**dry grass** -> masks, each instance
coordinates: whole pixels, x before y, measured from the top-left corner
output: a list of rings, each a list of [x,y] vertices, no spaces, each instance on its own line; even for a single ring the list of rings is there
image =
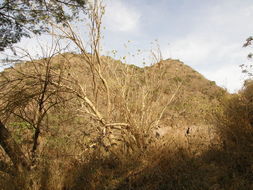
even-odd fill
[[[130,127],[118,129],[112,128],[108,131],[108,135],[102,138],[99,131],[101,123],[82,113],[79,100],[75,98],[74,94],[69,92],[69,87],[65,92],[61,91],[62,99],[70,98],[71,100],[52,108],[43,121],[36,164],[28,174],[24,174],[20,181],[16,176],[8,175],[8,179],[15,181],[14,189],[123,189],[196,189],[210,187],[211,183],[209,177],[216,168],[202,159],[212,147],[218,147],[219,140],[211,123],[210,114],[214,107],[218,106],[218,100],[225,92],[189,67],[178,61],[172,60],[163,61],[150,67],[140,68],[123,64],[108,57],[102,57],[103,64],[102,71],[109,85],[110,92],[111,112],[105,119],[111,122],[124,122],[129,123]],[[67,85],[73,89],[79,90],[78,85],[85,89],[86,94],[102,114],[107,112],[107,106],[103,86],[94,97],[89,67],[84,62],[82,55],[68,54],[62,54],[51,58],[52,80],[56,79],[57,73],[61,73],[61,77],[69,80],[62,80],[62,84]],[[7,127],[13,132],[15,140],[21,145],[24,152],[29,158],[33,131],[26,122],[12,115],[7,121]],[[2,83],[10,76],[14,79],[24,75],[32,75],[37,81],[33,62],[16,65],[13,69],[6,69],[2,74]],[[4,178],[0,182],[4,188],[10,189],[8,180]],[[102,87],[100,79],[95,78],[97,85]],[[29,85],[34,83],[30,79],[24,84]],[[176,92],[175,98],[171,95]],[[43,60],[40,64],[43,68]],[[10,165],[9,161],[4,162]],[[187,131],[189,127],[189,135]]]

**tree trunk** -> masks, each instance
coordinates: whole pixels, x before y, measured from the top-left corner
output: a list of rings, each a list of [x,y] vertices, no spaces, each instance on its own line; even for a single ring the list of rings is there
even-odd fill
[[[6,129],[4,125],[0,120],[0,144],[10,158],[16,168],[20,171],[28,170],[29,169],[29,165],[26,157],[22,151],[21,150],[19,145],[15,142],[7,128]]]
[[[36,157],[36,151],[38,147],[39,143],[38,141],[40,133],[40,126],[37,126],[36,130],[35,131],[33,145],[31,153],[32,153],[32,161],[34,164]]]

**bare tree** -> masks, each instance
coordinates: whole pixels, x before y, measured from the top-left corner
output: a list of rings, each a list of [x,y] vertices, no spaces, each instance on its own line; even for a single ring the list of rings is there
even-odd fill
[[[104,9],[103,4],[99,1],[95,1],[88,12],[89,30],[90,28],[89,50],[87,46],[75,32],[70,23],[65,22],[63,26],[51,23],[53,29],[52,36],[61,39],[67,39],[77,47],[79,54],[74,56],[78,58],[78,62],[74,60],[70,54],[62,53],[58,48],[53,48],[51,54],[45,58],[38,60],[34,60],[27,54],[31,58],[29,62],[18,64],[13,67],[1,73],[0,86],[0,105],[3,121],[7,121],[14,117],[29,124],[33,129],[33,142],[31,148],[31,160],[35,161],[37,151],[39,144],[39,138],[43,130],[47,129],[47,125],[46,120],[51,110],[59,108],[67,102],[70,110],[71,106],[75,108],[76,117],[82,117],[89,122],[92,128],[96,129],[87,147],[101,147],[109,151],[115,145],[124,151],[131,152],[136,150],[145,151],[155,136],[151,131],[159,126],[168,108],[176,98],[181,86],[181,82],[171,87],[170,96],[163,96],[163,94],[156,94],[159,88],[165,71],[162,72],[154,70],[144,69],[144,76],[143,70],[135,66],[125,65],[121,65],[109,58],[101,56],[100,49],[102,17],[104,13]],[[16,157],[8,153],[8,147],[1,143],[4,148],[13,161],[16,162]],[[87,75],[85,80],[79,76]],[[17,157],[22,157],[23,154],[18,154]],[[76,71],[75,67],[83,70]],[[0,140],[4,140],[4,137],[0,136]],[[158,59],[161,59],[160,54]]]
[[[160,82],[164,73],[159,71],[159,76],[151,71],[145,71],[143,80],[141,77],[140,69],[134,66],[125,65],[123,67],[113,63],[113,61],[108,58],[101,56],[100,52],[101,30],[102,19],[104,12],[104,7],[101,1],[95,1],[88,14],[89,20],[90,37],[89,44],[90,51],[87,50],[87,46],[75,32],[70,23],[66,22],[64,28],[58,25],[52,25],[55,29],[53,35],[62,38],[70,40],[78,49],[80,53],[78,56],[82,61],[83,66],[90,71],[92,80],[91,89],[93,89],[93,94],[90,94],[83,83],[85,81],[81,81],[71,74],[66,78],[62,77],[66,81],[73,81],[63,86],[78,97],[81,103],[79,109],[80,113],[90,115],[92,118],[100,123],[100,132],[101,136],[97,139],[109,138],[109,140],[116,139],[128,144],[129,148],[134,149],[134,145],[143,150],[147,146],[149,139],[153,129],[158,126],[166,110],[173,102],[181,86],[180,82],[177,86],[170,87],[174,89],[170,97],[163,97],[162,94],[156,94],[155,91],[159,88]],[[159,46],[157,45],[158,57],[156,57],[154,51],[151,52],[157,61],[162,59]],[[116,130],[121,132],[121,137],[115,137],[112,133]],[[105,101],[107,109],[105,110],[103,106]],[[159,103],[163,101],[163,106]],[[101,146],[106,146],[102,142]],[[110,143],[114,144],[115,140]]]
[[[36,153],[39,143],[39,138],[41,134],[41,130],[45,130],[48,126],[46,126],[46,119],[50,110],[54,108],[59,104],[63,103],[69,99],[62,96],[61,81],[61,74],[58,74],[57,71],[53,71],[52,59],[57,51],[56,44],[53,50],[52,48],[51,56],[40,60],[35,61],[30,55],[30,54],[26,52],[26,57],[30,58],[30,61],[18,64],[6,70],[1,73],[0,87],[1,91],[0,95],[1,99],[0,103],[1,119],[6,122],[12,118],[16,118],[16,119],[26,123],[31,127],[33,135],[33,141],[30,154],[30,159],[34,162],[36,157]],[[9,149],[6,145],[4,149]]]

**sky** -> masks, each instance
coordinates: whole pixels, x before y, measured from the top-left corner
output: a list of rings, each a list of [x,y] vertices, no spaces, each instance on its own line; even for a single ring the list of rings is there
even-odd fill
[[[246,39],[253,34],[253,1],[251,0],[105,0],[106,10],[103,22],[104,29],[102,33],[103,37],[102,43],[103,53],[111,55],[112,50],[117,50],[116,58],[120,58],[127,56],[128,63],[142,66],[142,62],[151,62],[150,50],[156,48],[155,44],[159,44],[163,59],[179,59],[199,72],[208,79],[214,81],[219,85],[227,89],[231,92],[235,92],[241,88],[245,77],[242,73],[239,65],[244,64],[250,64],[247,55],[251,50],[250,48],[241,48]],[[34,53],[36,47],[33,43],[48,41],[48,37],[43,36],[30,39],[24,39],[18,45],[28,49]],[[82,31],[81,24],[78,31]]]
[[[137,0],[109,0],[107,3],[107,8],[104,20],[106,28],[105,33],[105,43],[106,49],[116,49],[124,53],[124,44],[129,40],[130,51],[133,52],[139,49],[146,51],[150,50],[152,46],[151,42],[158,41],[164,59],[171,58],[180,60],[192,67],[209,79],[232,92],[234,92],[241,88],[245,77],[241,72],[239,65],[244,64],[250,64],[247,55],[251,49],[249,48],[242,48],[245,39],[253,34],[253,27],[252,23],[253,17],[253,0]],[[141,61],[137,59],[131,61],[138,65]]]

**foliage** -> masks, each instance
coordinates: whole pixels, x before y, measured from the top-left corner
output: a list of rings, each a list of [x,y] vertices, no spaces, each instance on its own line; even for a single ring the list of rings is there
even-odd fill
[[[242,70],[242,73],[246,74],[248,77],[252,78],[253,74],[253,69],[252,71],[253,66],[251,62],[250,64],[241,64],[240,66]],[[252,45],[253,37],[251,36],[247,38],[245,43],[244,43],[243,47],[250,47]],[[251,52],[248,54],[248,58],[251,59],[252,59],[253,54]]]
[[[10,47],[14,44],[20,41],[22,37],[31,37],[31,34],[41,34],[49,29],[48,21],[51,20],[57,23],[63,23],[77,18],[80,11],[85,11],[87,2],[84,0],[45,0],[47,1],[37,0],[30,1],[24,0],[2,0],[0,6],[0,20],[1,24],[0,29],[0,51],[4,51],[5,47]]]
[[[226,180],[224,177],[224,183],[227,189],[233,188],[236,189],[252,189],[252,181],[253,171],[252,173],[253,159],[252,149],[253,141],[253,124],[252,120],[253,112],[253,105],[252,101],[253,93],[253,81],[248,81],[245,85],[243,89],[238,93],[230,96],[226,96],[222,101],[222,105],[221,109],[217,111],[216,119],[218,128],[222,142],[223,148],[223,152],[218,153],[221,155],[216,155],[215,162],[218,164],[223,165],[223,170],[227,173],[233,174],[226,177]]]

